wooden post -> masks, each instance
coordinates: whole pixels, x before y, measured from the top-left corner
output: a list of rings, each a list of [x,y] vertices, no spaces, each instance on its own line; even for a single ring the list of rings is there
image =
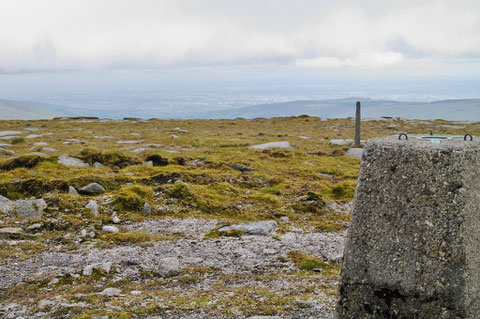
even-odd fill
[[[356,104],[355,126],[355,138],[354,145],[359,146],[360,144],[360,136],[361,118],[360,106],[361,107],[360,101],[357,101]]]

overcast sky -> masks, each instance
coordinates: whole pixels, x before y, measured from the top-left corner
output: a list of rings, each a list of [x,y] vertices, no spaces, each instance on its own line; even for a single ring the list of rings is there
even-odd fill
[[[293,69],[356,70],[360,72],[380,72],[393,73],[412,72],[435,75],[476,75],[480,70],[480,1],[451,0],[447,1],[371,0],[354,1],[288,0],[190,0],[40,0],[0,0],[0,73],[57,72],[68,70],[128,69],[217,68],[289,68]]]

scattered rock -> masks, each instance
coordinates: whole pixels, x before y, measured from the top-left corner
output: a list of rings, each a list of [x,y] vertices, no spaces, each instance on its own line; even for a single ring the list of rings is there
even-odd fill
[[[335,145],[340,145],[340,146],[353,144],[354,142],[353,140],[347,139],[333,139],[335,140],[330,140],[330,144]]]
[[[1,140],[12,140],[17,139],[22,137],[18,136],[2,136],[4,137],[0,137]]]
[[[191,188],[193,188],[188,184],[186,183],[181,180],[177,180],[173,183],[176,184],[182,184],[186,186],[186,187],[190,189]]]
[[[55,153],[53,152],[57,152],[59,151],[53,148],[43,147],[41,151],[44,152],[50,152]]]
[[[138,144],[142,143],[140,141],[128,140],[122,140],[115,142],[118,144]]]
[[[271,221],[248,222],[235,225],[227,226],[223,227],[218,230],[220,232],[224,232],[234,230],[238,230],[243,231],[248,234],[255,235],[270,235],[278,226],[276,221],[271,220]]]
[[[103,168],[106,166],[104,165],[103,164],[99,162],[95,162],[93,165],[94,167],[98,169]]]
[[[231,168],[236,171],[243,172],[247,172],[252,170],[252,169],[245,165],[231,164],[227,164],[225,165]]]
[[[90,208],[90,212],[96,217],[98,217],[99,212],[98,208],[98,204],[96,200],[91,200],[85,207],[86,209]]]
[[[273,142],[262,144],[251,146],[250,147],[250,148],[255,149],[260,149],[277,148],[291,148],[291,146],[289,142],[285,141],[280,141],[282,142]]]
[[[143,211],[146,216],[150,216],[151,214],[151,205],[147,202],[145,202],[143,209]]]
[[[110,225],[106,225],[102,227],[102,231],[109,233],[118,233],[119,231],[119,229],[115,226]]]
[[[72,157],[65,155],[60,155],[58,158],[58,163],[65,166],[70,167],[89,167],[89,164],[85,162],[80,159]]]
[[[97,183],[92,183],[84,187],[79,190],[79,193],[89,195],[96,195],[105,193],[105,191],[106,191],[104,187]]]
[[[27,230],[33,231],[34,230],[39,230],[43,227],[43,223],[35,223],[27,227]]]
[[[146,166],[153,166],[153,161],[147,161],[143,164]]]
[[[45,309],[45,308],[53,306],[55,304],[54,301],[45,299],[43,299],[39,301],[37,307],[41,310]]]
[[[46,146],[49,144],[45,142],[37,142],[32,145],[37,146]]]
[[[173,131],[176,131],[180,133],[189,133],[189,131],[182,129],[178,127],[173,129],[175,130]]]
[[[345,156],[358,158],[362,158],[363,152],[364,154],[364,149],[362,148],[349,148],[345,154]]]
[[[0,137],[3,136],[12,135],[16,135],[21,134],[24,132],[18,131],[0,131]]]
[[[328,178],[330,178],[328,179],[333,178],[333,176],[329,174],[323,173],[319,173],[321,172],[317,173],[317,175],[323,177]]]
[[[114,216],[112,219],[112,222],[116,224],[120,223],[120,220],[118,216]]]
[[[310,139],[310,137],[306,136],[299,136],[299,138],[304,139]]]
[[[4,236],[13,235],[18,235],[23,233],[23,229],[22,228],[14,227],[3,227],[5,228],[0,228],[0,237]]]
[[[22,218],[38,218],[42,216],[43,215],[43,211],[47,206],[47,205],[44,199],[29,200],[21,199],[23,200],[19,200],[15,201],[15,209],[17,213],[18,216]]]
[[[110,297],[113,296],[118,296],[122,293],[121,292],[119,289],[110,287],[108,288],[106,288],[101,292],[98,294],[101,295]]]
[[[71,195],[79,195],[78,191],[72,186],[69,186],[68,193]]]
[[[132,150],[133,151],[131,152],[136,154],[144,152],[146,149],[144,148],[139,148]]]
[[[160,276],[166,278],[175,276],[179,274],[181,270],[180,265],[180,264],[177,258],[169,257],[161,259],[158,262],[158,266],[157,271]]]
[[[172,134],[169,136],[175,139],[178,139],[180,137],[174,134]]]
[[[93,271],[96,270],[101,270],[105,273],[110,273],[112,264],[111,262],[105,262],[103,263],[97,263],[88,265],[84,267],[82,273],[84,276],[88,276],[92,275]]]
[[[29,135],[28,135],[24,138],[29,139],[38,138],[44,136],[41,134],[31,134]]]

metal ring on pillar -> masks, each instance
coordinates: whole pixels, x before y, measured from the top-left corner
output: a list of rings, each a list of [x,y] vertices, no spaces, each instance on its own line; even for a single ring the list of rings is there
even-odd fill
[[[473,141],[473,138],[471,134],[465,134],[464,139],[466,141],[467,141],[467,137],[470,137],[470,141]]]
[[[407,134],[403,133],[399,135],[399,140],[402,140],[402,136],[405,136],[405,140],[408,140],[408,138]]]

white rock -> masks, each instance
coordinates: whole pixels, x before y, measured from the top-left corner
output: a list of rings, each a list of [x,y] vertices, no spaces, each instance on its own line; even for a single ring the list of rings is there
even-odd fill
[[[118,144],[138,144],[142,143],[140,141],[128,140],[122,140],[115,142]]]
[[[142,291],[134,290],[135,291],[131,291],[130,294],[135,295],[141,295],[142,293]]]
[[[32,145],[37,146],[45,146],[50,145],[48,143],[44,142],[37,142]]]
[[[78,191],[72,186],[69,186],[68,193],[71,195],[79,195]]]
[[[136,153],[136,154],[144,152],[146,149],[144,148],[139,148],[132,150],[132,153]]]
[[[103,164],[99,162],[95,162],[93,165],[94,167],[98,169],[103,168],[106,166],[104,165]]]
[[[119,231],[119,229],[115,226],[110,225],[106,225],[102,227],[102,229],[104,232],[111,233],[118,233]]]
[[[29,139],[38,138],[44,136],[41,134],[31,134],[29,135],[28,135],[24,138]]]
[[[65,166],[70,167],[88,167],[91,166],[87,163],[86,163],[80,159],[72,157],[65,155],[60,155],[58,158],[58,163]]]
[[[169,136],[175,139],[178,139],[180,137],[174,134],[172,134]]]
[[[92,200],[84,207],[88,209],[89,208],[92,214],[97,218],[99,213],[98,204],[96,200]]]
[[[270,235],[278,226],[276,221],[271,220],[271,221],[248,222],[235,225],[227,226],[223,227],[218,230],[220,232],[235,230],[243,231],[248,234],[255,235]]]
[[[21,134],[24,132],[18,131],[0,131],[0,137],[3,136],[12,135],[16,135]]]
[[[330,140],[330,144],[335,145],[348,145],[353,144],[354,141],[349,139],[333,139],[335,140]]]
[[[364,149],[362,148],[349,148],[345,154],[345,156],[358,158],[362,158],[363,152],[364,154]]]
[[[151,205],[147,202],[145,202],[143,210],[145,215],[148,216],[152,215],[151,214]]]
[[[273,142],[262,144],[251,146],[250,147],[250,148],[255,149],[259,149],[278,148],[291,148],[291,146],[289,142],[285,141],[280,141],[282,142]]]
[[[86,229],[82,229],[80,233],[80,236],[83,238],[87,236],[87,230]]]
[[[119,217],[115,216],[112,218],[112,222],[116,224],[120,223],[120,221]]]
[[[161,259],[158,262],[158,266],[157,271],[159,275],[166,278],[175,276],[179,274],[181,270],[180,268],[180,264],[177,258],[169,257]]]
[[[189,131],[182,129],[178,127],[176,128],[174,128],[174,130],[180,133],[188,133]]]
[[[57,152],[59,151],[53,148],[43,147],[41,151],[44,152],[53,152],[51,153],[55,152]]]
[[[0,237],[10,235],[14,235],[23,233],[23,229],[22,228],[14,227],[2,227],[4,228],[0,228]]]
[[[111,288],[106,288],[101,292],[98,294],[105,296],[118,296],[122,293],[121,292],[119,289],[110,287]]]

